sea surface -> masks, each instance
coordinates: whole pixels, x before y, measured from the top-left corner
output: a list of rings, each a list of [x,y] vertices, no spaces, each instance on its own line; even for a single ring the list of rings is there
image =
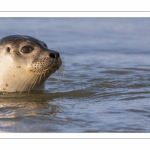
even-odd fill
[[[45,91],[43,92],[18,93],[6,94],[0,94],[0,132],[27,133],[86,133],[146,133],[150,133],[150,18],[54,18],[34,18],[0,18],[0,38],[8,35],[17,34],[33,36],[45,42],[49,48],[58,51],[63,61],[63,67],[49,78],[46,82]]]

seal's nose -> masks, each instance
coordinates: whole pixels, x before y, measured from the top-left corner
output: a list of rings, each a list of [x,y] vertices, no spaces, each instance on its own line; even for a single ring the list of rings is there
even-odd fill
[[[58,52],[51,52],[49,55],[49,57],[54,59],[58,59],[60,56]]]

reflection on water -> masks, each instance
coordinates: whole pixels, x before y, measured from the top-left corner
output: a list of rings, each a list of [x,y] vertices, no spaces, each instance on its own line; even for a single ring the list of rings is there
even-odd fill
[[[36,118],[38,115],[40,119],[41,117],[41,122],[42,122],[45,120],[47,115],[50,120],[50,116],[55,116],[56,114],[61,112],[61,109],[58,104],[57,106],[53,104],[53,98],[58,97],[54,95],[56,94],[47,94],[49,95],[43,94],[45,95],[39,94],[35,94],[29,93],[31,94],[19,94],[21,95],[15,94],[1,95],[0,102],[0,113],[1,111],[0,117],[0,121],[1,123],[0,128],[4,130],[2,131],[6,131],[8,130],[12,132],[23,132],[21,131],[28,132],[33,132],[37,130],[38,132],[38,125],[35,124],[35,128],[33,124],[36,123]],[[28,124],[31,124],[30,128],[29,126],[28,128]],[[50,97],[51,95],[51,98],[47,98]],[[41,124],[42,127],[42,123]],[[17,129],[16,127],[17,125]]]
[[[0,94],[0,131],[3,132],[150,132],[150,104],[149,100],[150,96],[150,58],[149,60],[150,52],[150,29],[149,31],[150,22],[150,18],[0,18],[1,24],[0,23],[1,36],[8,35],[15,31],[24,34],[34,36],[34,32],[30,32],[37,24],[36,29],[39,33],[40,37],[50,48],[58,51],[61,55],[64,65],[64,70],[63,77],[60,82],[59,72],[57,72],[50,77],[46,83],[46,88],[44,92],[34,92],[18,94]],[[16,26],[16,22],[20,24]]]

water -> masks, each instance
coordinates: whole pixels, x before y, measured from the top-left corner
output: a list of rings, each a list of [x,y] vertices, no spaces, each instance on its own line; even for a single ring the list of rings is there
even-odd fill
[[[0,132],[44,132],[48,133],[53,132],[67,133],[90,132],[108,132],[119,133],[128,132],[132,133],[139,132],[150,132],[150,58],[149,60],[150,52],[150,18],[0,18],[0,29],[1,37],[13,34],[24,34],[37,37],[47,43],[49,48],[59,51],[63,61],[64,71],[61,81],[59,81],[60,76],[58,71],[47,80],[45,92],[38,92],[26,94],[0,94]]]

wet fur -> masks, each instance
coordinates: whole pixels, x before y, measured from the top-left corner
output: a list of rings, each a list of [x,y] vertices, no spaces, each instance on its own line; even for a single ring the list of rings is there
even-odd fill
[[[29,36],[19,35],[13,35],[4,38],[0,40],[0,69],[1,67],[0,73],[1,71],[0,80],[0,91],[3,92],[29,92],[34,89],[42,89],[44,85],[45,80],[53,73],[57,70],[58,70],[61,65],[61,59],[56,60],[49,57],[49,53],[54,52],[56,51],[50,50],[44,45],[46,45],[45,43],[34,38]],[[21,54],[19,50],[18,50],[23,42],[27,42],[37,45],[34,47],[38,48],[32,53],[33,56],[26,54]],[[11,50],[9,55],[6,51],[5,45],[11,45]]]

